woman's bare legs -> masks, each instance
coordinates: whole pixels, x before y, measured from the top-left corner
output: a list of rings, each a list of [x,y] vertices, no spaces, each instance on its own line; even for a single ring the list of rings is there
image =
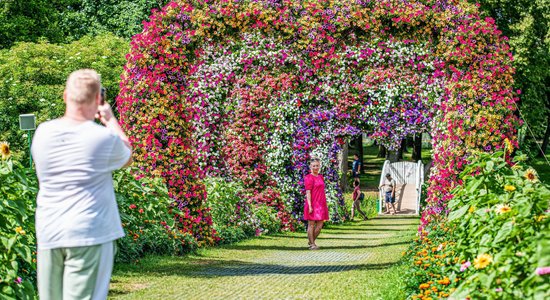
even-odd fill
[[[314,236],[315,230],[315,225],[316,221],[313,221],[309,220],[308,223],[307,233],[308,237],[308,243],[310,246],[315,245],[315,234]]]
[[[315,245],[315,241],[319,235],[323,227],[324,221],[315,221],[316,225],[314,233],[314,243]]]

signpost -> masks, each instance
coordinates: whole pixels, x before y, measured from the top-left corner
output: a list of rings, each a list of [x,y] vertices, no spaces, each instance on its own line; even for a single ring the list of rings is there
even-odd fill
[[[32,136],[32,131],[36,129],[36,124],[35,115],[33,114],[20,114],[19,117],[20,130],[27,131],[29,149],[29,168],[33,169],[32,168],[32,160],[31,147],[32,139],[31,134]]]

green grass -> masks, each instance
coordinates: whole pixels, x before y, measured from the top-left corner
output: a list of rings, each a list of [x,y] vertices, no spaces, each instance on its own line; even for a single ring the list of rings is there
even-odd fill
[[[137,264],[120,264],[115,267],[109,298],[122,299],[404,299],[403,286],[399,276],[408,267],[399,263],[402,253],[415,235],[419,218],[403,217],[394,218],[382,217],[373,220],[349,223],[341,225],[332,225],[324,229],[316,243],[322,248],[316,251],[307,250],[306,234],[302,232],[282,233],[256,238],[231,245],[201,250],[195,254],[182,257],[166,257],[152,256],[144,258]]]

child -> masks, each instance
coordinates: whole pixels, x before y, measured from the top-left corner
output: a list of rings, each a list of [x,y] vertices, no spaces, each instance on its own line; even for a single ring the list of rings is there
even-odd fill
[[[354,180],[354,190],[352,195],[353,203],[351,213],[351,220],[355,219],[354,218],[354,210],[356,210],[363,216],[364,220],[368,220],[368,218],[366,214],[361,210],[360,206],[361,202],[364,198],[364,194],[360,191],[360,183],[357,179],[355,182]]]

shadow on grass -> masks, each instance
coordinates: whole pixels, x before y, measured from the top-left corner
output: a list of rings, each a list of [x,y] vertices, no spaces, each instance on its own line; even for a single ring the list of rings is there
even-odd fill
[[[263,251],[267,250],[286,251],[309,251],[306,246],[300,246],[266,245],[232,245],[225,247],[225,249],[236,250],[254,250]],[[402,241],[400,242],[384,243],[373,245],[358,245],[348,246],[344,245],[334,246],[324,246],[320,243],[321,250],[355,249],[369,249],[383,247],[399,245],[406,245],[410,243],[410,241]],[[306,241],[304,238],[304,244]]]
[[[368,237],[364,238],[352,237],[336,237],[334,236],[330,237],[326,237],[326,235],[324,236],[320,236],[316,239],[323,239],[330,240],[334,239],[339,240],[379,240],[386,240],[390,237],[387,236],[377,237]],[[329,234],[331,233],[326,233]],[[305,236],[304,239],[306,238]]]
[[[345,265],[325,265],[321,266],[317,265],[291,266],[264,264],[233,262],[228,265],[217,268],[209,268],[189,275],[194,276],[214,277],[229,276],[253,276],[270,274],[293,275],[302,275],[339,272],[354,270],[379,270],[389,268],[396,263],[367,264]]]
[[[163,261],[162,263],[158,264],[143,266],[134,266],[133,270],[125,270],[126,275],[130,275],[131,273],[146,274],[150,276],[170,276],[193,277],[203,277],[210,278],[228,276],[258,276],[270,274],[276,274],[287,275],[292,274],[296,275],[300,274],[304,275],[311,274],[341,272],[353,270],[380,270],[389,268],[396,264],[396,262],[387,263],[361,264],[317,265],[311,265],[289,266],[273,264],[268,264],[252,263],[235,260],[208,260],[208,262],[199,263],[188,260],[184,261],[176,260]],[[118,294],[120,292],[116,291],[114,293]]]
[[[410,226],[413,226],[411,225],[403,225],[403,229],[393,228],[384,228],[385,225],[372,225],[372,226],[377,228],[367,228],[361,227],[347,228],[343,227],[330,229],[331,228],[323,229],[327,233],[331,232],[329,233],[339,232],[343,234],[350,234],[349,230],[350,231],[355,231],[359,232],[370,231],[380,232],[381,233],[389,231],[411,231]]]
[[[417,222],[413,223],[407,223],[389,224],[368,224],[370,223],[364,224],[359,225],[362,226],[382,226],[386,227],[387,226],[391,227],[398,226],[411,226],[415,225],[417,226],[420,224]]]

